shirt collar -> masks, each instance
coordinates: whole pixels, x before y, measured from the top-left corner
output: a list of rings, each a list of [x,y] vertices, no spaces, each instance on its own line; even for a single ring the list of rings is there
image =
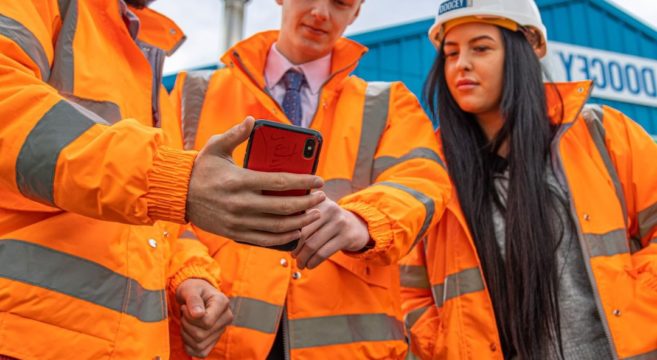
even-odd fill
[[[323,57],[303,64],[297,65],[292,64],[277,48],[275,42],[271,47],[267,57],[267,61],[265,67],[265,76],[267,87],[270,91],[279,83],[286,72],[291,69],[297,70],[303,73],[305,77],[312,94],[316,95],[319,91],[322,85],[330,78],[332,52]]]

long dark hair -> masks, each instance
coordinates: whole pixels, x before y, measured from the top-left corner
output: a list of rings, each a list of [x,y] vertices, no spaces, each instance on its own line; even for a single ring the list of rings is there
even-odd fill
[[[497,135],[489,141],[473,115],[460,109],[448,89],[444,73],[445,57],[440,50],[425,86],[425,100],[433,117],[440,120],[442,141],[449,173],[456,188],[459,200],[475,242],[493,305],[503,350],[507,358],[518,357],[522,359],[543,358],[562,353],[559,315],[556,252],[560,239],[552,225],[556,214],[549,186],[546,181],[546,168],[556,127],[551,125],[548,117],[541,65],[531,46],[522,33],[500,28],[505,50],[503,89],[500,107],[505,121]],[[493,180],[495,169],[493,158],[505,140],[509,143],[508,167],[510,176],[506,204],[498,197]],[[497,206],[505,218],[505,257],[503,258],[496,240],[493,219],[493,206]]]

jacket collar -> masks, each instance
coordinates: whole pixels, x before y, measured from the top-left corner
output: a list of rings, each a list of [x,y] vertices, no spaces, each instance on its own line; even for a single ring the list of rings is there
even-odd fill
[[[234,65],[247,73],[261,90],[265,88],[265,83],[264,72],[268,53],[271,47],[278,39],[279,35],[279,31],[266,31],[254,35],[238,43],[226,52],[221,59],[226,66],[231,67]],[[331,75],[327,83],[337,83],[349,75],[356,67],[360,59],[367,51],[366,47],[346,38],[340,38],[334,46],[331,65]]]
[[[574,122],[578,117],[582,109],[590,97],[591,92],[593,88],[592,81],[586,81],[555,83],[546,83],[546,94],[548,110],[548,116],[553,124],[569,124]],[[560,117],[563,110],[563,118]]]
[[[152,9],[146,7],[142,9],[138,9],[129,6],[129,10],[139,18],[139,30],[137,36],[138,40],[163,50],[169,56],[173,54],[182,44],[186,40],[186,36],[174,21]]]

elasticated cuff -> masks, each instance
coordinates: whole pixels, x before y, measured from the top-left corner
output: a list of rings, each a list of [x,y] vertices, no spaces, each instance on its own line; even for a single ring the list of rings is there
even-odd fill
[[[198,152],[194,151],[185,151],[167,147],[160,147],[155,157],[152,170],[149,174],[149,188],[146,197],[148,201],[148,214],[151,219],[168,221],[181,224],[185,223],[186,205],[187,196],[193,164]]]
[[[171,294],[175,294],[177,289],[180,284],[186,280],[193,278],[205,280],[213,286],[218,289],[219,287],[218,283],[218,279],[212,276],[208,270],[204,267],[200,265],[188,265],[176,273],[169,281],[169,289]]]
[[[381,256],[385,257],[384,253],[388,251],[393,244],[394,237],[390,222],[387,216],[376,208],[366,203],[360,202],[341,204],[344,209],[353,212],[362,218],[367,223],[369,235],[375,243],[374,247],[364,252],[348,252],[347,254],[354,257],[367,259]]]

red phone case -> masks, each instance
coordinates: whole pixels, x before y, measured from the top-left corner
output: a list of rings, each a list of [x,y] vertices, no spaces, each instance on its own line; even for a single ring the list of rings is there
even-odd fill
[[[265,120],[257,120],[251,133],[247,147],[244,163],[244,167],[252,170],[268,172],[284,172],[302,174],[315,174],[319,158],[322,142],[322,136],[318,131],[290,125],[282,124]],[[301,189],[278,192],[274,191],[264,191],[263,194],[281,196],[299,196],[309,194],[309,189]],[[297,241],[272,248],[289,251],[295,250]],[[314,147],[310,153],[306,148],[309,141],[314,141]]]

